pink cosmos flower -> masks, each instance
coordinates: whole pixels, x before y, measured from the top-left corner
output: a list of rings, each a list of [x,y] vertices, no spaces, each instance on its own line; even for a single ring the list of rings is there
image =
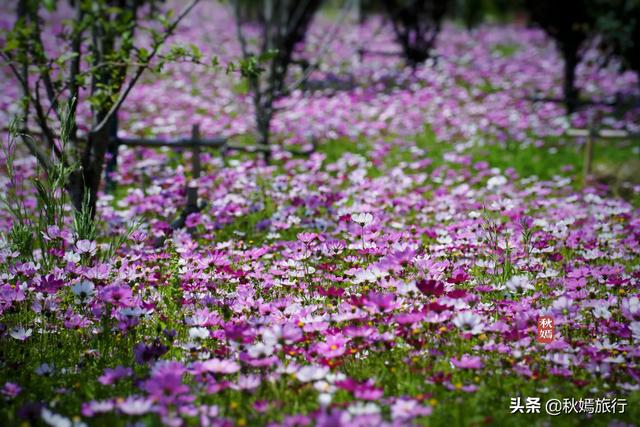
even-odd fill
[[[622,299],[620,306],[622,315],[626,317],[628,320],[632,321],[636,320],[640,320],[640,300],[637,295],[632,297]]]
[[[307,245],[317,239],[318,235],[315,233],[302,232],[304,233],[298,233],[297,236],[298,240],[304,244]]]
[[[92,256],[96,253],[97,249],[97,245],[95,241],[84,240],[80,240],[76,242],[76,250],[78,254],[88,254]]]
[[[107,413],[113,411],[115,405],[113,399],[109,399],[105,400],[94,400],[82,403],[81,414],[86,417],[92,417],[98,414]]]
[[[240,366],[236,362],[229,360],[213,358],[202,362],[201,367],[202,371],[214,373],[219,374],[230,374],[240,371]]]
[[[129,306],[132,302],[132,292],[131,288],[125,285],[110,285],[105,288],[101,290],[100,295],[101,299],[106,302],[114,305],[124,307]]]
[[[318,354],[326,358],[334,358],[342,356],[346,351],[346,344],[348,343],[348,339],[338,335],[331,335],[327,337],[325,342],[321,342],[316,345],[316,350]]]
[[[23,301],[25,299],[25,295],[23,291],[19,286],[14,286],[9,284],[5,284],[0,287],[0,303],[12,305],[10,303]]]
[[[450,360],[452,365],[457,368],[464,369],[480,369],[484,366],[480,357],[476,356],[472,356],[465,354],[459,359],[452,357]]]
[[[420,416],[426,416],[430,415],[432,411],[431,407],[421,405],[420,403],[413,399],[397,399],[391,406],[391,416],[394,421],[400,421],[405,422],[413,418]]]

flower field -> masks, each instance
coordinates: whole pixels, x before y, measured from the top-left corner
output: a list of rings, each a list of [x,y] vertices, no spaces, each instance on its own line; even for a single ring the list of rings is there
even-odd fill
[[[484,24],[471,32],[448,22],[440,33],[436,57],[413,71],[397,55],[357,55],[366,39],[380,51],[397,52],[390,28],[374,17],[361,24],[352,19],[334,32],[335,19],[321,14],[311,28],[304,50],[311,53],[328,42],[322,67],[312,73],[309,84],[279,101],[272,127],[277,146],[272,163],[263,164],[256,153],[202,151],[202,175],[196,180],[203,209],[186,217],[186,227],[172,231],[170,224],[183,208],[192,152],[161,148],[120,148],[114,191],[100,190],[95,238],[82,238],[71,217],[31,235],[29,228],[16,232],[16,209],[37,225],[41,199],[29,183],[42,175],[35,159],[5,136],[1,182],[6,191],[0,213],[0,425],[338,426],[633,425],[640,417],[640,182],[625,183],[618,192],[597,180],[582,186],[583,139],[564,136],[569,127],[583,128],[594,116],[607,128],[639,132],[640,109],[617,114],[612,107],[595,105],[565,117],[563,105],[530,98],[560,96],[562,64],[552,42],[539,30],[516,24]],[[121,136],[185,136],[196,123],[204,136],[226,135],[250,145],[254,111],[247,87],[234,75],[209,75],[194,65],[176,63],[160,74],[146,73],[119,113]],[[188,16],[172,40],[191,43],[226,62],[241,52],[225,7],[208,5]],[[590,99],[609,101],[619,92],[639,94],[638,76],[616,65],[596,66],[598,56],[589,50],[577,71],[577,83]],[[596,142],[594,164],[622,169],[640,155],[639,138]],[[8,125],[21,96],[7,69],[0,70],[0,121]],[[540,316],[554,321],[552,342],[538,343]],[[575,405],[556,416],[544,408],[551,398]],[[312,146],[318,147],[310,156],[294,157],[284,148]],[[78,126],[91,112],[80,104]],[[27,235],[42,243],[26,247]]]

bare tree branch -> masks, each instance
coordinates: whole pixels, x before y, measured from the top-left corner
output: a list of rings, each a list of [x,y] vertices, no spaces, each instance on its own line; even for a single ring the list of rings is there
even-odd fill
[[[69,114],[74,117],[77,110],[79,90],[77,79],[80,73],[80,68],[82,51],[81,47],[82,35],[85,30],[81,28],[76,30],[76,32],[73,36],[71,46],[74,56],[71,61],[69,71],[68,85],[69,89],[69,100],[76,99],[76,102],[71,102],[68,108],[70,108]],[[82,22],[84,13],[81,6],[81,2],[77,1],[75,6],[76,8],[76,20],[79,24]],[[77,141],[77,126],[74,121],[72,128],[69,131],[69,137],[71,142],[74,143]]]
[[[153,48],[147,59],[147,63],[139,66],[124,90],[120,92],[120,95],[102,120],[92,130],[92,132],[100,132],[107,124],[111,118],[119,109],[127,97],[134,86],[142,75],[144,71],[148,68],[151,61],[155,56],[162,45],[174,32],[177,27],[182,20],[199,2],[199,0],[192,0],[182,11],[173,22],[169,25],[164,34],[161,41],[154,44]]]

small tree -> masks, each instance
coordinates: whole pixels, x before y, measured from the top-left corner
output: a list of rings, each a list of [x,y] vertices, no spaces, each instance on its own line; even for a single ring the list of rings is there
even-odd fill
[[[247,78],[253,99],[256,125],[260,144],[269,147],[270,141],[270,125],[275,112],[273,103],[288,92],[285,86],[285,82],[289,68],[294,60],[293,56],[296,46],[304,41],[306,34],[315,14],[321,5],[322,0],[267,0],[254,2],[253,13],[248,13],[243,0],[231,0],[235,15],[237,34],[242,50],[243,59],[240,63],[242,75]],[[251,24],[257,25],[259,32],[258,41],[250,44],[243,28],[246,16],[252,16]],[[268,150],[265,154],[265,160],[269,160]]]
[[[392,24],[397,41],[402,48],[403,54],[408,64],[414,68],[429,58],[434,47],[450,2],[449,0],[382,0]]]
[[[570,2],[543,0],[526,0],[526,7],[530,15],[531,20],[542,28],[556,43],[564,60],[563,94],[568,113],[574,112],[578,104],[579,92],[575,85],[575,74],[576,68],[580,61],[580,48],[593,33],[595,20],[590,10],[591,0],[578,0]]]
[[[65,186],[76,210],[89,209],[90,216],[94,216],[105,156],[110,139],[109,128],[117,112],[145,70],[150,68],[161,47],[186,15],[199,1],[193,0],[174,19],[172,13],[161,15],[153,1],[133,0],[76,0],[69,2],[74,14],[65,21],[59,37],[62,48],[55,51],[47,49],[43,41],[46,29],[41,15],[46,8],[53,13],[63,2],[36,0],[19,0],[17,4],[17,19],[12,31],[6,33],[1,55],[10,68],[23,93],[22,107],[23,141],[48,174],[59,161],[71,170]],[[70,146],[64,146],[56,133],[62,119],[59,106],[64,103],[68,110],[65,115],[75,124],[78,106],[86,102],[91,112],[90,123],[83,123],[88,130],[85,138],[79,138],[77,126],[66,130],[65,140]],[[147,47],[137,45],[134,37],[141,28],[140,23],[142,19],[155,19],[162,25],[148,28],[151,41]],[[32,120],[40,127],[38,134],[31,132],[26,125]],[[167,55],[152,66],[159,67],[172,55]],[[194,57],[199,52],[189,52]]]

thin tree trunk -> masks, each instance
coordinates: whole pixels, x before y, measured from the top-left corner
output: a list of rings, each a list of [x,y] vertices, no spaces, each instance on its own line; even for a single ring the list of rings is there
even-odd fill
[[[576,68],[578,64],[578,54],[577,52],[578,48],[573,46],[568,46],[563,48],[564,64],[564,72],[563,93],[568,114],[570,114],[576,111],[578,99],[578,92],[575,86]]]
[[[92,217],[95,217],[99,190],[104,166],[104,161],[110,138],[109,127],[105,127],[95,132],[90,132],[88,136],[87,147],[84,155],[81,161],[81,168],[70,175],[69,182],[67,186],[67,190],[71,198],[72,204],[77,211],[82,211],[88,198],[88,207]]]

